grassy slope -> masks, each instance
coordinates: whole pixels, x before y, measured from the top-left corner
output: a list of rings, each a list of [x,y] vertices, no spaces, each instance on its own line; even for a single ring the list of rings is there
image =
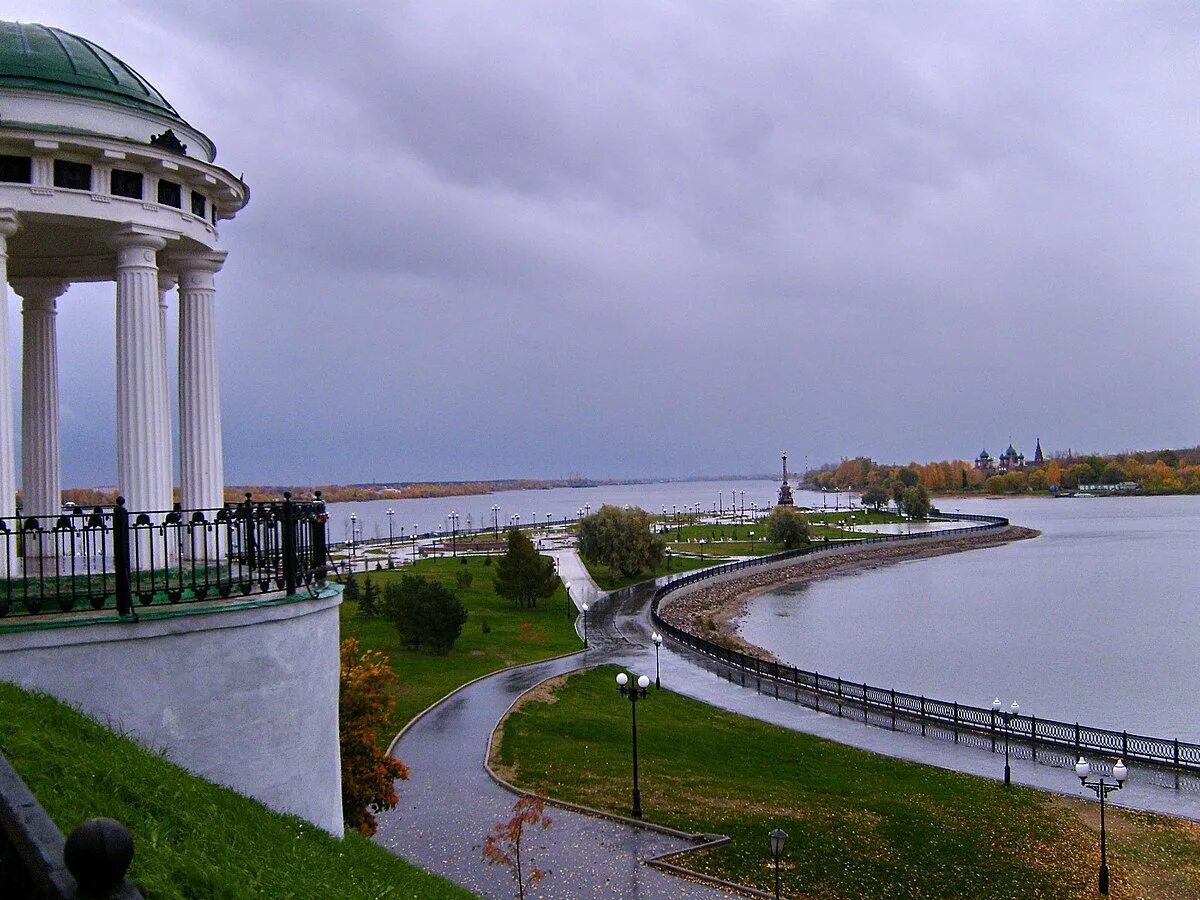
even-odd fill
[[[1007,790],[999,783],[871,754],[718,710],[671,693],[653,691],[638,710],[642,797],[647,820],[687,830],[729,834],[733,844],[679,860],[684,865],[770,891],[773,887],[766,833],[778,826],[790,833],[783,875],[784,895],[841,898],[1069,898],[1094,896],[1098,846],[1095,806],[1022,788]],[[571,676],[553,703],[530,702],[507,721],[497,753],[502,770],[523,787],[548,791],[551,795],[628,815],[630,766],[628,702],[616,694],[612,668]],[[1200,827],[1195,823],[1115,810],[1110,813],[1109,847],[1114,897],[1200,897]],[[1073,788],[1071,773],[1063,772],[1064,791]]]
[[[298,818],[276,814],[256,802],[191,775],[51,699],[0,684],[0,748],[65,834],[89,816],[107,815],[125,823],[133,834],[136,851],[130,878],[146,887],[152,898],[314,897],[363,898],[465,898],[473,895],[411,865],[354,833],[339,842]]]
[[[585,567],[601,589],[610,591],[620,589],[641,582],[658,578],[668,574],[695,570],[720,564],[721,560],[673,555],[670,564],[670,572],[665,555],[659,566],[652,572],[647,572],[631,578],[622,576],[617,572],[602,564],[583,560]],[[685,552],[702,552],[705,548],[698,546],[683,548]]]
[[[446,584],[467,608],[469,616],[460,638],[447,656],[438,656],[401,647],[395,628],[380,619],[363,619],[357,615],[357,604],[348,602],[341,607],[341,636],[358,638],[364,647],[385,653],[398,677],[394,689],[397,705],[393,718],[382,738],[388,742],[405,724],[426,707],[464,683],[501,668],[571,652],[583,648],[573,626],[574,606],[568,619],[567,597],[561,586],[553,596],[533,609],[519,609],[496,595],[492,587],[495,567],[485,565],[483,556],[421,560],[414,571]],[[414,572],[412,565],[400,569],[369,573],[371,580],[381,588],[389,581]],[[459,589],[455,581],[458,571],[467,570],[474,576],[470,588]],[[363,574],[355,574],[361,590]],[[483,622],[491,631],[483,634]]]

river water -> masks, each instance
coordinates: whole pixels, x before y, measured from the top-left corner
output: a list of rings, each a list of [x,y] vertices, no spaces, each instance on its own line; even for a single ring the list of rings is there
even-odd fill
[[[997,695],[1007,705],[1016,698],[1023,713],[1182,740],[1200,741],[1200,569],[1195,562],[1200,540],[1200,497],[941,500],[942,510],[1001,515],[1044,532],[1041,537],[1002,546],[913,561],[779,589],[755,598],[741,628],[745,638],[799,667],[860,682],[984,707]]]

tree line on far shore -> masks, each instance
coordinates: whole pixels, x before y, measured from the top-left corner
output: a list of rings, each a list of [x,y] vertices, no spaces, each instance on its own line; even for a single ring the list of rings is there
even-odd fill
[[[807,472],[804,481],[805,485],[818,490],[851,489],[865,493],[873,488],[895,493],[897,483],[906,487],[919,486],[930,492],[954,492],[1004,494],[1036,493],[1054,490],[1073,490],[1084,484],[1117,484],[1136,481],[1144,493],[1161,494],[1200,493],[1200,447],[1183,450],[1141,451],[1107,455],[1095,454],[1084,455],[1056,454],[1040,465],[1027,464],[1025,468],[1006,473],[991,472],[979,469],[971,461],[957,460],[923,463],[912,462],[902,466],[879,463],[867,457],[847,459]],[[872,492],[872,501],[862,501],[871,506],[878,493]]]

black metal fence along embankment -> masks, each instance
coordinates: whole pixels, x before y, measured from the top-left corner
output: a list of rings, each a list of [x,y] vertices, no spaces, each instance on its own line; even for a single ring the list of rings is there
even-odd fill
[[[319,499],[297,502],[288,494],[279,502],[244,502],[210,510],[128,511],[120,497],[115,507],[82,508],[53,518],[0,518],[0,624],[6,617],[114,611],[122,618],[136,619],[136,608],[209,600],[235,599],[277,592],[293,595],[301,588],[313,589],[324,581],[327,564],[325,504]]]
[[[662,618],[660,607],[674,593],[714,578],[789,560],[798,560],[825,549],[819,544],[807,548],[731,563],[685,575],[659,588],[652,599],[651,614],[655,627],[664,635],[703,656],[719,676],[746,684],[748,679],[758,690],[835,715],[856,717],[869,724],[934,737],[995,751],[1003,744],[1006,723],[992,709],[936,699],[808,671],[738,651],[679,628]],[[1200,788],[1200,744],[1111,730],[1022,714],[1009,717],[1007,728],[1014,755],[1056,766],[1072,766],[1079,755],[1099,754],[1147,764],[1166,774],[1168,786]],[[973,526],[937,531],[866,538],[854,546],[889,542],[927,540],[1007,528],[1007,518],[959,515],[953,518],[981,523]]]

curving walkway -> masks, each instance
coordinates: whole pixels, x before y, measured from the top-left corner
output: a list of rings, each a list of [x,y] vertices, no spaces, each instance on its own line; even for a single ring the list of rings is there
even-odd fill
[[[515,796],[492,780],[482,766],[488,737],[516,697],[550,677],[595,665],[614,664],[644,672],[650,641],[640,646],[635,639],[649,634],[629,621],[621,606],[604,604],[589,614],[590,649],[572,656],[496,673],[464,687],[420,718],[396,741],[393,752],[411,766],[411,779],[397,786],[402,803],[394,810],[381,814],[375,840],[417,865],[437,873],[485,897],[514,897],[516,887],[506,868],[484,864],[479,849],[495,822],[509,819]],[[533,836],[522,857],[549,872],[547,878],[525,893],[532,898],[724,898],[731,894],[671,876],[642,864],[645,859],[693,846],[686,840],[623,823],[556,808],[547,808],[554,825]],[[649,595],[639,603],[645,610]]]
[[[412,779],[397,786],[402,803],[394,810],[380,815],[376,840],[411,861],[487,897],[512,897],[516,888],[505,869],[484,864],[478,849],[494,823],[507,819],[515,796],[492,780],[482,766],[488,737],[516,697],[548,678],[587,667],[611,663],[653,678],[655,665],[648,611],[655,584],[644,584],[613,594],[589,613],[590,649],[574,655],[489,675],[450,696],[413,723],[396,742],[394,752],[412,766]],[[551,874],[526,895],[546,898],[659,897],[712,898],[732,895],[679,879],[642,864],[645,859],[691,846],[684,840],[624,823],[548,807],[554,826],[535,836],[529,858]],[[744,686],[718,675],[708,660],[666,644],[660,657],[663,687],[714,706],[874,752],[995,779],[1002,777],[1003,755],[880,728],[819,712],[759,690],[750,676]],[[1112,805],[1155,811],[1200,820],[1200,792],[1171,790],[1139,779],[1135,767],[1125,789],[1109,798]],[[1071,771],[1014,758],[1011,773],[1017,783],[1087,799]]]

